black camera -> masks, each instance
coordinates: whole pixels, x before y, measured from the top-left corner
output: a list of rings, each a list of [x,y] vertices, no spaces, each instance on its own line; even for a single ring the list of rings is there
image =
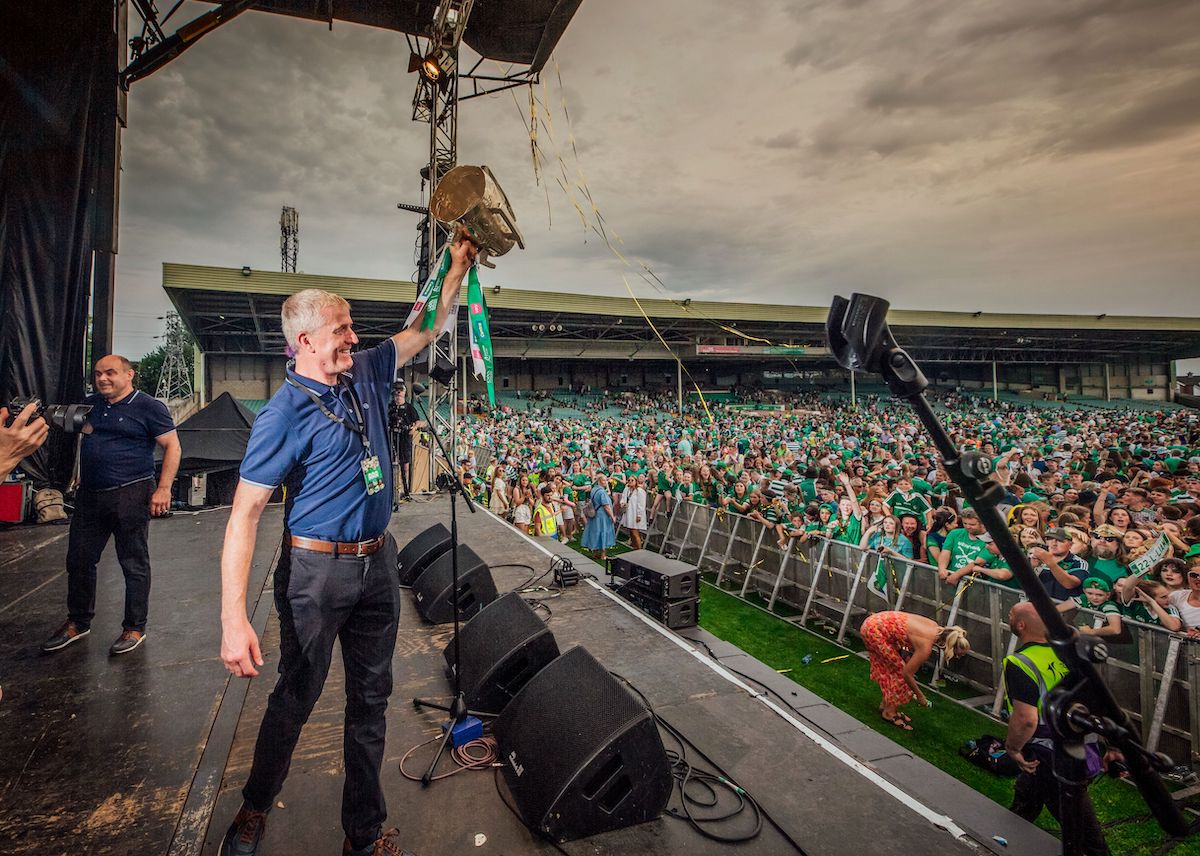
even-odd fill
[[[64,405],[43,405],[39,399],[16,396],[7,405],[9,415],[4,427],[10,427],[18,415],[31,403],[37,405],[29,421],[41,417],[52,427],[57,428],[67,433],[76,433],[81,431],[93,406],[80,404]]]

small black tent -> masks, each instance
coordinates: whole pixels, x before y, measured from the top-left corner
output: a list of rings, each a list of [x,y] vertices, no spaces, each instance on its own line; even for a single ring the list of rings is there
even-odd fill
[[[238,479],[238,468],[244,456],[251,430],[256,414],[228,393],[224,392],[207,406],[177,426],[182,455],[176,483],[175,497],[186,503],[191,503],[192,477],[206,476],[204,487],[204,504],[230,504]],[[161,461],[161,448],[157,454]]]
[[[225,391],[215,400],[177,426],[182,452],[182,458],[179,470],[179,475],[191,475],[236,468],[244,457],[255,414]]]

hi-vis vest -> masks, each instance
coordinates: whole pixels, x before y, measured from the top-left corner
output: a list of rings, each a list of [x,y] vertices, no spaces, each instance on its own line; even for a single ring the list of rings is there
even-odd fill
[[[1005,659],[1005,664],[1011,663],[1015,665],[1035,682],[1039,695],[1037,707],[1040,719],[1045,696],[1068,674],[1068,669],[1049,644],[1036,643],[1025,647]],[[1011,713],[1013,701],[1008,697],[1006,688],[1006,707]]]
[[[557,523],[553,509],[540,503],[535,506],[533,518],[534,534],[538,536],[554,537],[557,533]]]
[[[1050,645],[1043,643],[1036,643],[1027,646],[1006,658],[1005,665],[1011,662],[1027,675],[1037,686],[1039,694],[1037,708],[1039,719],[1038,728],[1030,743],[1052,747],[1048,727],[1042,717],[1044,700],[1049,692],[1067,676],[1069,670]],[[1007,708],[1010,714],[1012,710],[1012,698],[1008,695],[1006,686],[1005,699]]]

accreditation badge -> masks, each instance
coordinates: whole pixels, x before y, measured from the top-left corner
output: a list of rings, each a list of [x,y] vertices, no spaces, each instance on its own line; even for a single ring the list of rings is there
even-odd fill
[[[372,495],[383,490],[385,486],[380,461],[378,455],[373,455],[361,461],[366,488],[368,495]]]

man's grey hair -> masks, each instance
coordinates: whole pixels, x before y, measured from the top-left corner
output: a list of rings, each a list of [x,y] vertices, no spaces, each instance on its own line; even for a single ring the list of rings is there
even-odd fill
[[[295,351],[299,348],[298,338],[301,333],[312,333],[319,329],[325,322],[323,311],[326,307],[332,307],[349,309],[349,303],[339,295],[318,289],[306,289],[289,296],[282,306],[281,317],[283,332],[288,345]]]

